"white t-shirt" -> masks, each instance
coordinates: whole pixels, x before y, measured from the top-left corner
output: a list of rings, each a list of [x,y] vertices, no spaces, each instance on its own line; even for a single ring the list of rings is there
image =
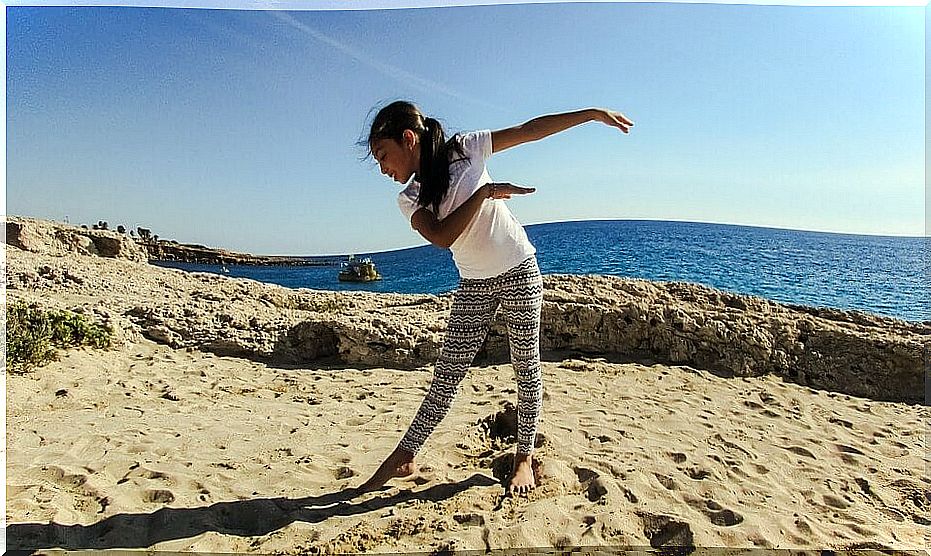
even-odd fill
[[[504,200],[486,199],[478,212],[450,248],[461,277],[468,279],[481,279],[497,276],[518,265],[537,251],[529,241],[523,228],[508,208]],[[458,135],[467,160],[452,162],[450,166],[450,186],[439,206],[438,220],[442,220],[465,202],[483,185],[492,181],[488,174],[485,161],[492,153],[491,130],[483,130]],[[417,202],[421,184],[415,179],[399,194],[398,203],[402,213],[410,220],[414,213],[421,208],[433,211],[432,207],[421,207]],[[457,153],[451,152],[451,161],[460,157]]]

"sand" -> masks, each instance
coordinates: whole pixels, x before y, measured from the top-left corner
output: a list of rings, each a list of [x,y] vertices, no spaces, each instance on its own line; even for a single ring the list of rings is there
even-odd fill
[[[494,416],[517,398],[509,364],[473,368],[452,410],[417,458],[421,471],[408,480],[393,480],[385,490],[346,500],[347,488],[360,484],[395,446],[429,386],[430,372],[377,368],[284,368],[136,339],[108,351],[82,349],[65,352],[59,361],[25,375],[7,376],[7,548],[86,550],[141,548],[163,551],[259,553],[455,551],[537,547],[640,547],[680,545],[704,547],[844,549],[863,548],[926,549],[931,521],[931,484],[927,472],[928,407],[877,401],[807,388],[774,377],[724,378],[685,366],[647,365],[575,358],[544,361],[545,400],[537,453],[539,486],[527,497],[506,497],[502,483],[514,446]]]

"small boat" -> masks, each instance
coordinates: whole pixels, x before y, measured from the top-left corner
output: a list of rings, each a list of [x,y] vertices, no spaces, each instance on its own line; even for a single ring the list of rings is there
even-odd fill
[[[347,261],[342,263],[338,276],[339,281],[360,282],[367,282],[381,280],[381,276],[376,269],[373,261],[369,258],[358,260],[351,254]]]
[[[221,272],[225,274],[227,274],[230,272],[228,268],[224,265],[222,266],[221,267]]]

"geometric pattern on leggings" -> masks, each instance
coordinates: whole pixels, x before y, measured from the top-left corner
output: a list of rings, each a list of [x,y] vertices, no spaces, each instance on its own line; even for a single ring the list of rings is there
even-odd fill
[[[536,259],[532,256],[503,274],[487,279],[462,279],[455,293],[444,340],[430,387],[408,430],[400,442],[399,447],[415,455],[436,427],[447,415],[461,383],[486,337],[499,305],[506,319],[511,360],[518,388],[518,454],[532,454],[542,403],[542,380],[540,364],[540,319],[543,295],[543,282]]]

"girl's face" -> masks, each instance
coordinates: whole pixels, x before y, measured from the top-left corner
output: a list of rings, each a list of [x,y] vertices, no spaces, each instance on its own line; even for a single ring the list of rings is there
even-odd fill
[[[419,138],[412,130],[405,130],[400,141],[393,139],[379,139],[372,143],[372,153],[380,168],[381,173],[402,184],[407,183],[413,174],[419,172],[420,160]]]

